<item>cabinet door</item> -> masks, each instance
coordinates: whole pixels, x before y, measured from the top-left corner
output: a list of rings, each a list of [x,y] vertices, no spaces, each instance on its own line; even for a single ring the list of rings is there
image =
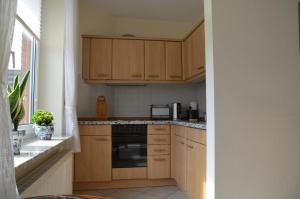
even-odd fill
[[[191,59],[192,64],[191,71],[191,76],[194,76],[202,72],[204,72],[205,62],[205,50],[204,31],[204,23],[203,23],[192,33],[191,38],[192,41],[191,46],[191,51],[192,61]]]
[[[82,41],[82,78],[85,80],[89,80],[90,78],[90,61],[91,39],[89,38],[83,38]]]
[[[182,47],[181,42],[166,42],[166,80],[182,80]]]
[[[112,78],[111,73],[112,65],[111,61],[112,55],[112,40],[110,39],[91,39],[90,63],[90,79],[97,80],[103,80],[110,79]]]
[[[128,40],[114,39],[113,42],[112,69],[113,73],[112,75],[114,80],[144,80],[144,41],[138,40]]]
[[[192,65],[192,37],[190,36],[184,41],[182,45],[183,45],[183,66],[184,78],[185,80],[190,78],[192,75],[191,71]]]
[[[190,199],[205,199],[205,187],[206,180],[205,176],[206,170],[206,148],[204,145],[196,143],[197,142],[188,141],[187,144],[187,188],[186,192],[189,198]]]
[[[148,159],[148,178],[151,179],[163,179],[170,178],[170,155],[156,155],[152,156],[149,156]]]
[[[145,41],[145,79],[148,80],[165,80],[166,78],[166,70],[165,51],[165,42],[163,41]]]
[[[111,169],[112,165],[111,161],[111,136],[80,136],[81,146],[81,152],[75,154],[75,182],[92,182],[111,181]]]
[[[174,164],[175,174],[175,179],[179,187],[184,191],[186,190],[186,150],[186,140],[183,138],[176,136],[175,139],[175,157]]]

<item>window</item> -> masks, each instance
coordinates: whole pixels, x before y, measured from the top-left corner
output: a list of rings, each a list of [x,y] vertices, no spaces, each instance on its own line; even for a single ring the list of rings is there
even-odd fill
[[[24,102],[23,102],[25,110],[25,115],[23,119],[20,124],[27,124],[31,122],[31,116],[33,112],[35,107],[35,103],[36,89],[35,87],[36,73],[37,53],[38,41],[33,34],[28,31],[23,24],[16,20],[15,26],[10,60],[8,68],[8,84],[13,86],[14,78],[17,74],[22,79],[26,72],[30,70],[30,77],[25,91],[24,98]]]

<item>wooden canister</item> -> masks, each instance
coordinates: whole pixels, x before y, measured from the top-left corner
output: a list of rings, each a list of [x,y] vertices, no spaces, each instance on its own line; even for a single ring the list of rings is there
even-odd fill
[[[97,119],[102,120],[106,120],[108,118],[107,109],[107,102],[105,96],[99,96],[97,99],[97,104],[96,109],[97,115]]]

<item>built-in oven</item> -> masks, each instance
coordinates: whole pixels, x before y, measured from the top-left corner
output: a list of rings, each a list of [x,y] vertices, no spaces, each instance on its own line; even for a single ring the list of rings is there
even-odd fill
[[[112,168],[124,168],[143,167],[147,167],[147,125],[141,124],[130,124],[126,125],[113,125],[112,128]]]

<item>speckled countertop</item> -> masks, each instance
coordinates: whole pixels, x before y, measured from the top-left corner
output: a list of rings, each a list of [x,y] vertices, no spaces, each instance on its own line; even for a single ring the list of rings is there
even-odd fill
[[[206,123],[204,122],[194,122],[179,120],[176,121],[172,120],[106,120],[80,120],[77,122],[81,125],[108,125],[127,124],[168,124],[179,125],[192,128],[202,129],[206,129]]]

